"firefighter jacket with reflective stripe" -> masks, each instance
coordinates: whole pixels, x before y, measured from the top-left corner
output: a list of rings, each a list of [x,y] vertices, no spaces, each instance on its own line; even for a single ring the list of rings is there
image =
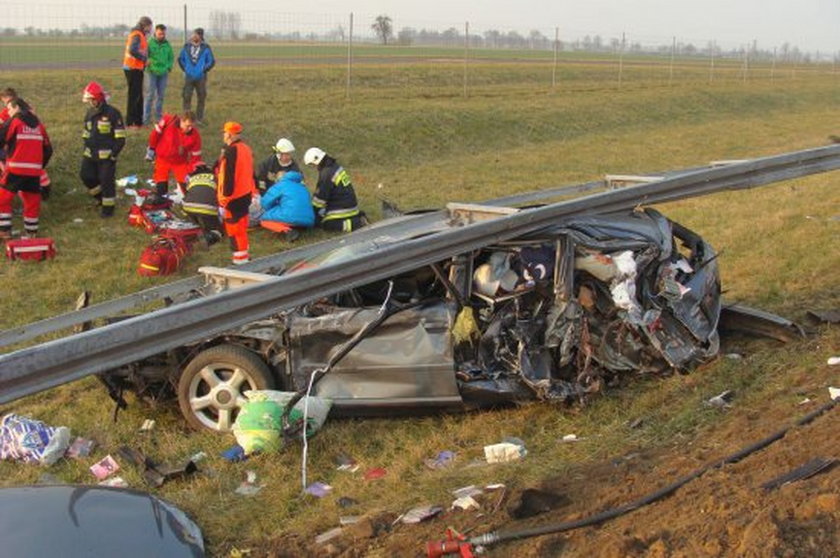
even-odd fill
[[[123,65],[123,69],[136,70],[144,70],[148,56],[148,43],[145,33],[140,28],[136,27],[132,29],[127,38],[125,46]]]
[[[182,132],[180,126],[180,120],[178,116],[170,114],[164,114],[161,119],[157,122],[150,133],[148,143],[149,147],[155,150],[156,157],[170,163],[179,164],[187,163],[187,158],[185,150],[182,144]]]
[[[43,170],[48,163],[53,151],[49,137],[44,126],[33,113],[26,111],[21,111],[5,123],[0,130],[0,148],[4,148],[6,152],[6,173],[24,176],[40,176]]]
[[[237,140],[223,148],[222,155],[217,164],[218,190],[218,199],[220,207],[227,208],[230,203],[241,198],[247,197],[248,203],[245,207],[246,214],[252,193],[255,192],[253,157],[250,147],[240,140]],[[244,202],[239,201],[237,207]]]
[[[198,161],[202,160],[202,139],[199,131],[197,128],[193,127],[189,132],[181,133],[181,144],[184,150],[187,164],[190,165]]]
[[[84,145],[84,156],[96,160],[107,160],[116,158],[125,145],[126,132],[121,113],[116,108],[104,103],[91,109],[86,113],[83,133]]]
[[[312,200],[312,204],[323,220],[343,219],[359,215],[357,200],[353,186],[348,173],[339,165],[335,159],[326,155],[319,164],[319,177],[315,194]]]
[[[196,172],[189,176],[187,186],[187,190],[182,203],[183,210],[189,213],[194,214],[218,216],[217,194],[216,193],[217,186],[216,181],[211,169],[205,166],[197,168]]]

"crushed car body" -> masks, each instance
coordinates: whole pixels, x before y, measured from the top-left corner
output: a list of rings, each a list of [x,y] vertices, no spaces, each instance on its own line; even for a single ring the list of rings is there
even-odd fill
[[[188,422],[195,427],[228,431],[247,389],[305,390],[316,373],[312,394],[331,399],[338,414],[414,413],[425,409],[463,409],[531,400],[576,402],[631,375],[659,375],[688,371],[716,357],[720,347],[721,289],[715,250],[697,234],[650,209],[628,213],[566,218],[549,227],[380,281],[317,300],[205,340],[145,359],[99,375],[119,402],[126,388],[148,397],[176,397]],[[342,260],[370,247],[340,248],[288,268],[287,274]]]

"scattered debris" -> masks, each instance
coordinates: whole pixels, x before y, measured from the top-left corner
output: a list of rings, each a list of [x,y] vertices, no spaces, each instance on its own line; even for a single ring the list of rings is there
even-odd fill
[[[536,489],[526,489],[521,494],[518,502],[510,511],[510,515],[516,519],[522,519],[538,515],[567,505],[571,502],[566,496]]]
[[[162,486],[165,482],[183,477],[194,473],[198,470],[195,462],[189,460],[181,466],[170,466],[157,463],[145,455],[139,450],[126,446],[121,446],[118,451],[119,455],[131,463],[140,470],[145,482],[151,486],[158,487]]]
[[[124,480],[121,476],[117,476],[104,480],[98,483],[98,485],[107,487],[126,488],[130,486],[128,482]]]
[[[249,549],[240,549],[236,547],[230,549],[229,558],[243,558],[252,554],[252,549],[248,548]]]
[[[735,392],[731,390],[726,390],[721,393],[709,399],[704,404],[709,407],[721,409],[726,409],[731,407],[730,403],[734,398]]]
[[[829,395],[830,399],[836,401],[840,401],[840,388],[830,387],[829,388]]]
[[[221,453],[221,456],[226,460],[230,462],[239,462],[247,460],[247,456],[243,448],[238,444],[236,444]]]
[[[827,365],[832,366],[840,364],[840,356],[835,356],[827,359]]]
[[[128,186],[138,185],[139,181],[137,175],[127,175],[129,176],[122,177],[116,180],[116,186],[121,188],[125,188]]]
[[[400,520],[405,524],[416,524],[433,518],[440,514],[443,510],[443,508],[439,506],[424,506],[420,507],[417,507],[410,510],[397,519]]]
[[[805,315],[812,321],[816,323],[835,324],[840,323],[840,309],[833,309],[824,311],[814,310],[808,310]]]
[[[471,496],[464,496],[466,497],[457,498],[451,505],[451,509],[455,510],[457,509],[467,511],[474,509],[480,509],[480,504]]]
[[[562,442],[567,443],[576,442],[584,440],[586,438],[580,438],[575,434],[566,434],[568,435],[564,435],[561,439]]]
[[[90,471],[97,479],[101,481],[103,480],[120,469],[120,467],[113,457],[109,454],[101,460],[90,467]]]
[[[65,458],[77,459],[89,456],[96,444],[94,440],[86,439],[81,437],[77,437],[68,448],[65,453]]]
[[[524,444],[514,443],[509,441],[496,444],[490,445],[484,447],[485,458],[488,463],[503,463],[518,460],[527,454]]]
[[[264,484],[256,485],[257,477],[257,473],[249,469],[246,473],[246,478],[235,491],[235,493],[244,496],[253,496],[260,492],[264,488]]]
[[[139,430],[139,431],[144,433],[149,432],[150,432],[155,428],[156,422],[155,420],[151,419],[146,419],[141,426]]]
[[[0,459],[28,463],[35,463],[47,466],[51,465],[64,455],[69,445],[71,433],[69,427],[52,427],[40,421],[24,416],[11,413],[4,416],[0,422]]]
[[[635,429],[640,428],[644,423],[644,419],[641,417],[639,417],[629,422],[628,427],[631,429]]]
[[[344,471],[354,473],[358,471],[360,467],[354,458],[345,454],[340,454],[336,457],[335,461],[337,465],[337,471]]]
[[[191,461],[196,464],[203,460],[207,458],[207,454],[203,451],[200,451],[191,456],[190,461]]]
[[[449,450],[445,450],[438,453],[436,457],[424,460],[425,465],[430,469],[435,470],[441,469],[451,466],[455,457],[455,453]]]
[[[340,508],[346,508],[358,505],[358,501],[352,498],[348,497],[341,497],[336,501]]]
[[[451,493],[458,499],[463,498],[475,496],[483,494],[483,489],[478,488],[474,485],[471,485],[453,490]]]
[[[315,541],[316,544],[322,545],[338,537],[342,534],[343,529],[340,527],[336,527],[316,536]]]
[[[384,468],[379,467],[373,468],[365,472],[363,477],[365,481],[377,480],[382,478],[387,475],[387,470]]]
[[[332,491],[333,487],[325,483],[321,482],[315,482],[306,487],[305,492],[318,498],[322,498],[327,495]]]
[[[743,360],[744,356],[742,354],[736,353],[728,353],[724,355],[726,359],[735,360]]]
[[[809,404],[813,401],[811,399],[806,397],[806,398],[799,402],[798,405],[800,405],[800,406]]]
[[[762,488],[769,491],[779,488],[786,484],[809,478],[819,473],[826,471],[832,467],[837,463],[837,459],[817,457],[798,467],[763,484]]]
[[[76,224],[79,224],[84,223],[84,219],[80,218],[74,218],[72,222]]]

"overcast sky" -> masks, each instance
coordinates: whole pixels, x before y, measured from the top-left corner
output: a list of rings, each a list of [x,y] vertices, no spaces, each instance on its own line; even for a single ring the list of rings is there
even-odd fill
[[[274,0],[250,0],[241,3],[228,0],[203,0],[197,3],[188,2],[191,23],[206,24],[206,13],[215,8],[242,13],[243,30],[260,30],[266,26],[279,27],[284,32],[297,25],[311,29],[328,28],[346,22],[346,14],[356,12],[357,30],[369,28],[369,20],[381,13],[391,16],[396,30],[404,26],[443,29],[452,26],[462,29],[464,21],[470,21],[471,30],[479,34],[488,29],[517,30],[524,34],[535,28],[552,37],[556,26],[560,28],[561,41],[599,34],[605,38],[617,37],[625,30],[629,41],[648,43],[668,43],[672,35],[682,42],[703,46],[711,39],[730,47],[757,41],[759,47],[771,49],[786,42],[809,51],[840,52],[840,0],[493,0],[475,1],[453,0],[310,0],[304,3],[285,3]],[[36,1],[4,0],[0,5],[0,26],[24,26],[72,28],[84,22],[93,25],[128,20],[130,24],[139,16],[140,2],[119,0],[82,2],[78,0],[52,0]],[[151,0],[145,9],[156,20],[181,20],[181,1],[166,2]]]

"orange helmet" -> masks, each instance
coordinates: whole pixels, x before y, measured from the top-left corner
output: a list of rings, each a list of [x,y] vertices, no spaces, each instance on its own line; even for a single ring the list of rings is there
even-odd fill
[[[83,89],[83,102],[89,103],[93,101],[97,103],[102,103],[106,101],[108,96],[102,86],[97,81],[92,81]]]

